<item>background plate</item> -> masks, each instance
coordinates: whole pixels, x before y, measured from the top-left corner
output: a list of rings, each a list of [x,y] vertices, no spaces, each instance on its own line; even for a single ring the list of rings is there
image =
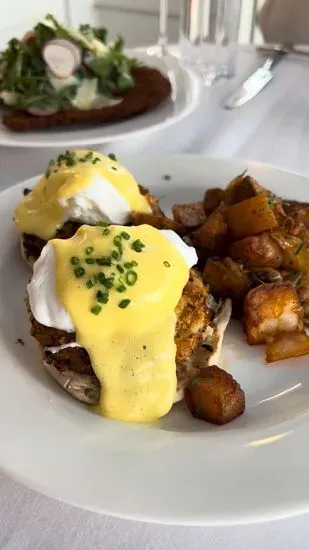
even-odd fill
[[[0,125],[0,145],[15,147],[67,147],[92,145],[113,142],[126,137],[145,132],[153,132],[166,128],[190,115],[198,105],[202,84],[196,75],[189,71],[181,68],[176,57],[169,55],[163,59],[149,55],[141,49],[127,51],[132,57],[136,57],[146,65],[156,67],[170,78],[173,89],[171,98],[160,105],[156,108],[138,116],[123,121],[101,125],[77,126],[57,127],[36,132],[13,132]]]
[[[231,324],[226,335],[221,365],[235,376],[247,394],[247,409],[244,415],[227,426],[215,427],[191,418],[182,405],[177,405],[164,419],[152,425],[132,425],[97,417],[57,386],[41,367],[37,346],[28,334],[28,324],[23,301],[30,272],[20,258],[17,238],[12,225],[13,210],[21,197],[23,187],[30,187],[36,179],[6,190],[0,196],[0,298],[0,355],[1,373],[0,396],[0,466],[6,473],[25,485],[50,496],[93,511],[129,518],[167,523],[199,525],[245,523],[293,515],[309,510],[309,422],[309,374],[308,357],[267,366],[263,363],[263,348],[247,347],[240,325]],[[206,187],[222,186],[246,168],[264,185],[283,196],[303,200],[307,200],[309,181],[302,177],[257,164],[231,160],[213,160],[199,157],[120,158],[135,174],[138,181],[159,195],[167,209],[175,202],[200,199]],[[169,181],[162,180],[162,174],[172,175]],[[18,338],[22,338],[26,345],[16,343]]]

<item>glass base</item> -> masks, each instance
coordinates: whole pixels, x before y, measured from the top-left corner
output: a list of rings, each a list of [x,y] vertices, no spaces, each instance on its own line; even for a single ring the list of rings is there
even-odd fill
[[[183,65],[187,67],[195,70],[201,74],[206,86],[212,86],[214,83],[223,78],[232,78],[235,74],[236,49],[234,45],[224,46],[209,44],[204,44],[200,46],[193,45],[189,42],[183,39],[180,43],[180,55]]]

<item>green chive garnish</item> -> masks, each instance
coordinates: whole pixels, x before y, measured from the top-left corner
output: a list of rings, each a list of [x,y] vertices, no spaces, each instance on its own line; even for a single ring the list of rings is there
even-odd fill
[[[93,258],[86,258],[85,261],[87,264],[93,264],[95,263],[95,259]]]
[[[132,244],[132,248],[137,252],[141,252],[142,250],[145,246],[140,240],[141,239],[139,239],[135,240]]]
[[[84,276],[85,274],[85,269],[83,267],[79,266],[74,269],[74,273],[76,277],[76,278],[80,278]]]
[[[105,236],[109,235],[111,231],[110,230],[109,228],[105,228],[103,231],[103,235]]]
[[[109,158],[114,161],[117,162],[117,159],[115,154],[111,153],[108,155],[108,159]]]
[[[126,273],[125,278],[125,280],[128,285],[128,286],[132,286],[136,283],[138,276],[136,272],[132,270],[130,270]]]
[[[124,266],[126,269],[131,269],[133,266],[133,262],[126,262],[125,261]]]
[[[72,257],[71,257],[70,261],[72,265],[78,265],[80,263],[80,259],[78,257],[74,256]]]
[[[121,233],[121,237],[126,240],[129,240],[130,239],[130,235],[125,231],[122,231]]]
[[[121,246],[121,237],[122,236],[118,235],[116,236],[115,236],[113,240],[114,244],[118,247],[120,244]]]
[[[87,288],[90,289],[94,286],[95,283],[90,279],[89,279],[86,284]]]
[[[131,300],[127,299],[122,300],[121,302],[119,302],[118,306],[123,309],[124,309],[130,304]]]
[[[295,255],[298,255],[300,253],[304,246],[304,242],[301,242],[298,247],[296,251],[295,250]]]
[[[98,221],[96,224],[97,226],[104,227],[104,228],[108,226],[108,223],[102,221]]]
[[[163,262],[165,267],[169,268],[170,267],[170,263],[167,261],[165,261]]]
[[[118,251],[114,250],[113,249],[111,256],[112,254],[112,258],[116,260],[119,260],[121,255]]]
[[[110,168],[114,171],[117,171],[117,168],[113,166]]]
[[[119,272],[120,273],[124,273],[124,269],[119,263],[118,265],[117,263],[116,268]]]
[[[98,265],[111,266],[111,258],[109,257],[98,257],[100,258],[96,258],[95,261],[97,264]]]
[[[92,164],[97,164],[95,163],[100,162],[101,159],[99,157],[95,157],[95,158],[92,162]]]
[[[85,161],[92,159],[93,155],[93,153],[94,152],[90,151],[84,156]]]
[[[104,284],[106,278],[104,273],[102,272],[100,272],[97,274],[98,280],[101,283],[99,284]]]
[[[95,314],[93,315],[97,315],[101,312],[102,308],[100,305],[95,305],[95,306],[91,308],[91,313]]]
[[[122,284],[120,285],[115,289],[120,293],[122,293],[126,291],[126,289],[125,285]]]
[[[104,283],[102,283],[105,287],[109,289],[113,287],[114,282],[113,278],[105,278]]]
[[[92,246],[90,246],[85,249],[85,254],[87,255],[91,255],[93,253],[94,249]]]
[[[103,293],[102,291],[98,291],[96,295],[96,298],[98,302],[106,304],[108,302],[109,298],[109,297],[108,293]]]
[[[131,264],[134,268],[135,267],[139,264],[134,260],[131,262]]]

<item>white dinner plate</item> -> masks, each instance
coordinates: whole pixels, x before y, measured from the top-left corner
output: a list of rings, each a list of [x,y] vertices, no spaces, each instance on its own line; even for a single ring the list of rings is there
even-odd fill
[[[128,54],[139,59],[146,65],[157,68],[169,77],[172,84],[172,96],[157,107],[140,115],[122,121],[97,125],[79,126],[75,125],[64,127],[56,127],[34,132],[12,132],[0,123],[0,146],[23,147],[77,147],[113,142],[120,139],[142,133],[148,133],[164,129],[190,115],[198,107],[202,84],[198,78],[193,72],[181,67],[176,56],[168,55],[163,59],[153,55],[148,55],[144,49],[140,48],[133,50],[129,50]]]
[[[240,323],[231,323],[225,337],[221,366],[232,373],[246,392],[247,406],[244,415],[226,426],[216,427],[191,417],[180,402],[163,420],[151,425],[128,424],[101,418],[73,399],[53,381],[41,366],[37,345],[30,336],[24,301],[26,284],[31,272],[20,258],[17,236],[12,225],[13,210],[22,196],[22,189],[35,184],[35,178],[8,189],[0,197],[0,438],[0,468],[10,476],[33,489],[60,500],[98,512],[128,518],[164,523],[202,525],[245,523],[295,515],[309,510],[309,356],[266,366],[263,359],[263,347],[248,347]],[[131,169],[139,182],[161,197],[163,206],[168,209],[173,203],[200,200],[206,188],[226,185],[229,180],[246,168],[264,185],[282,196],[303,200],[308,199],[309,181],[303,177],[258,164],[232,160],[213,160],[195,156],[125,158],[119,159]],[[163,180],[162,175],[171,175],[170,181]]]

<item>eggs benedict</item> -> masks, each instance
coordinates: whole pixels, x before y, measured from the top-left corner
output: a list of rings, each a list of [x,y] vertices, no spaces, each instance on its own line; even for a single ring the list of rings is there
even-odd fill
[[[130,172],[116,161],[114,155],[107,156],[91,151],[77,150],[65,152],[50,162],[45,173],[34,188],[19,205],[15,212],[15,227],[21,235],[22,254],[25,260],[31,265],[39,256],[44,246],[48,240],[55,237],[64,239],[72,236],[81,224],[95,225],[97,221],[125,225],[130,221],[130,215],[132,211],[144,213],[150,213],[158,208],[156,201],[146,190],[139,186]]]
[[[98,414],[119,420],[141,422],[156,420],[168,413],[174,402],[181,399],[187,380],[219,352],[225,327],[230,317],[230,303],[226,303],[218,315],[218,308],[198,274],[192,268],[197,261],[195,250],[184,243],[175,232],[167,230],[160,231],[148,225],[126,227],[101,224],[95,227],[83,226],[69,239],[52,239],[47,243],[34,267],[33,275],[28,287],[28,295],[31,333],[40,344],[45,367],[60,384],[76,398],[93,406]]]

